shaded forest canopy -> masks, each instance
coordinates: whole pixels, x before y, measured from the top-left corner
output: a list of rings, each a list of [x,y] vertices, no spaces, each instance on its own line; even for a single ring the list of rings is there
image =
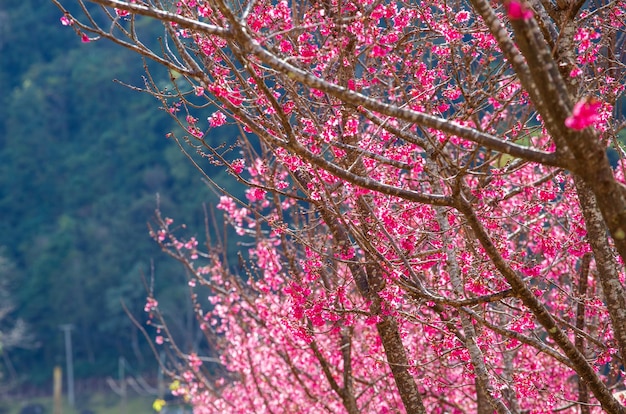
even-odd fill
[[[44,386],[50,380],[53,365],[64,364],[63,336],[59,324],[74,323],[75,376],[82,377],[111,375],[116,372],[118,357],[123,356],[139,369],[150,368],[156,365],[143,339],[122,309],[120,299],[141,319],[146,294],[141,277],[150,275],[153,261],[158,290],[168,292],[159,296],[179,311],[186,302],[186,290],[180,268],[167,260],[149,238],[146,224],[152,217],[158,193],[161,210],[202,229],[203,203],[214,203],[216,195],[201,183],[200,177],[174,143],[166,139],[165,134],[175,128],[170,118],[157,109],[158,103],[152,97],[113,83],[114,79],[141,87],[143,74],[140,58],[104,41],[83,45],[71,30],[64,30],[59,21],[59,12],[51,3],[28,0],[4,0],[0,6],[0,160],[0,245],[16,270],[0,276],[8,280],[15,307],[12,319],[22,318],[29,326],[34,338],[23,347],[5,350],[1,382],[24,382]],[[182,311],[175,328],[183,334],[194,320]],[[155,40],[162,29],[158,22],[141,29],[155,32]],[[167,73],[155,71],[154,76],[165,84],[169,81]],[[223,127],[221,139],[228,140],[235,131]],[[227,179],[223,172],[215,180]]]

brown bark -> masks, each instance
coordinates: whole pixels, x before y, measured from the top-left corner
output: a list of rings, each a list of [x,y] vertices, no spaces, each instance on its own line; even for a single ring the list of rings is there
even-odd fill
[[[619,274],[620,266],[617,262],[606,236],[606,228],[594,196],[580,178],[575,180],[582,212],[585,219],[587,234],[587,239],[593,251],[597,270],[597,276],[600,281],[605,301],[620,354],[622,365],[626,366],[626,291],[620,281]]]
[[[578,297],[579,301],[577,306],[576,323],[576,328],[582,331],[585,326],[585,301],[587,292],[589,267],[591,258],[591,254],[586,254],[584,257],[581,265],[580,278],[578,286]],[[579,378],[578,380],[579,396],[578,400],[581,404],[580,405],[581,414],[590,414],[589,399],[589,391],[585,382]],[[584,355],[585,353],[585,347],[583,335],[577,335],[575,339],[575,347]]]
[[[401,339],[396,321],[392,317],[386,316],[382,316],[383,320],[376,324],[377,329],[382,342],[389,365],[393,375],[394,379],[407,413],[424,414],[426,413],[420,394],[414,379],[408,370],[408,361],[405,349]]]
[[[360,294],[365,298],[371,300],[370,312],[375,315],[380,315],[381,321],[376,324],[377,330],[385,351],[385,355],[407,414],[426,414],[422,399],[415,380],[408,370],[409,363],[396,321],[390,316],[381,314],[381,301],[378,293],[384,285],[382,277],[373,266],[365,266],[367,270],[362,265],[352,262],[347,265],[349,266]],[[332,212],[320,207],[320,213],[330,229],[333,236],[338,243],[350,244],[350,239],[344,228]]]

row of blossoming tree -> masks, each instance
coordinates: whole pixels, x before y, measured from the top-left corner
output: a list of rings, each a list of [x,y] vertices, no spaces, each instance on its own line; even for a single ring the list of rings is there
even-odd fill
[[[157,330],[156,342],[175,358],[167,368],[176,381],[175,392],[190,401],[197,413],[394,412],[423,413],[626,412],[620,401],[626,363],[626,296],[623,277],[626,254],[626,195],[619,134],[624,129],[623,110],[626,2],[619,0],[397,0],[78,0],[82,14],[71,14],[60,0],[51,0],[63,11],[61,21],[87,42],[106,38],[168,68],[175,82],[165,89],[147,73],[145,87],[181,125],[185,134],[170,133],[184,151],[203,154],[202,162],[192,160],[202,172],[203,162],[220,165],[247,187],[246,199],[235,199],[224,189],[218,208],[243,241],[249,259],[238,265],[229,262],[225,244],[214,237],[189,237],[159,212],[151,233],[163,250],[184,265],[206,346],[199,352],[178,348],[151,294],[146,307]],[[165,27],[159,47],[150,49],[135,29],[142,18],[159,19]],[[213,131],[226,123],[239,126],[239,138],[219,143]],[[204,306],[193,289],[209,287],[209,306]],[[617,161],[610,163],[606,153],[610,147]]]

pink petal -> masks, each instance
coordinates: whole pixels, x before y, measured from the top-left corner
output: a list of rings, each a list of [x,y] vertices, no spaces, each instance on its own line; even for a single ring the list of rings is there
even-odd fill
[[[592,98],[584,98],[576,103],[572,111],[572,115],[565,120],[565,125],[569,128],[575,130],[582,130],[594,124],[599,119],[598,111],[602,106],[602,102],[596,100]]]
[[[528,9],[524,4],[517,0],[511,0],[505,4],[505,5],[509,19],[514,20],[527,20],[532,18],[533,14],[532,10]]]

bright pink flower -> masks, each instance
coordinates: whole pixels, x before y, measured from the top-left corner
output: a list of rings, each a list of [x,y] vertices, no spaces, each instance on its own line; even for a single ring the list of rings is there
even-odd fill
[[[196,248],[198,244],[197,238],[193,237],[191,239],[184,244],[184,247],[189,250],[192,250]]]
[[[521,1],[517,0],[512,0],[504,4],[509,18],[509,19],[514,20],[527,20],[533,17],[533,11],[526,7]]]
[[[146,303],[144,309],[145,312],[151,312],[157,309],[158,305],[158,301],[155,299],[151,297],[148,297],[146,301]]]
[[[569,76],[573,78],[576,77],[580,76],[582,74],[582,70],[579,68],[576,68],[572,69],[569,75]]]
[[[62,16],[60,19],[62,25],[67,26],[69,26],[73,24],[73,20],[72,20],[66,16]]]
[[[218,127],[224,125],[226,122],[226,116],[221,112],[219,111],[214,113],[208,118],[209,124],[212,127]]]
[[[157,234],[157,237],[158,241],[164,241],[166,237],[166,232],[163,230],[159,230]]]
[[[115,10],[116,14],[120,17],[125,17],[129,15],[130,13],[129,11],[121,9],[115,8]]]
[[[199,128],[195,127],[188,127],[187,130],[190,134],[197,138],[201,138],[204,134],[203,133]]]
[[[370,55],[372,57],[382,57],[386,56],[388,52],[388,48],[383,46],[378,45],[374,45],[371,50]]]
[[[201,359],[198,357],[196,353],[190,353],[192,354],[188,355],[189,364],[193,370],[193,371],[198,372],[202,363]]]
[[[81,33],[81,39],[83,43],[89,43],[91,40],[87,35],[83,33],[82,35]]]
[[[575,130],[582,130],[594,124],[598,119],[598,110],[602,107],[602,102],[594,99],[595,98],[585,98],[576,103],[572,111],[572,115],[565,120],[565,125],[569,128]]]
[[[241,159],[236,159],[238,160],[234,160],[231,164],[231,167],[236,174],[241,174],[243,171],[245,167],[245,160]]]
[[[460,23],[466,22],[469,21],[470,17],[471,17],[469,12],[465,10],[461,10],[463,11],[458,12],[456,16],[456,21]]]
[[[251,188],[247,190],[246,191],[246,196],[251,202],[264,200],[263,199],[265,198],[266,191],[262,189],[258,188]]]
[[[280,48],[281,52],[286,53],[292,53],[293,51],[293,47],[292,43],[288,40],[282,40],[280,43]]]

